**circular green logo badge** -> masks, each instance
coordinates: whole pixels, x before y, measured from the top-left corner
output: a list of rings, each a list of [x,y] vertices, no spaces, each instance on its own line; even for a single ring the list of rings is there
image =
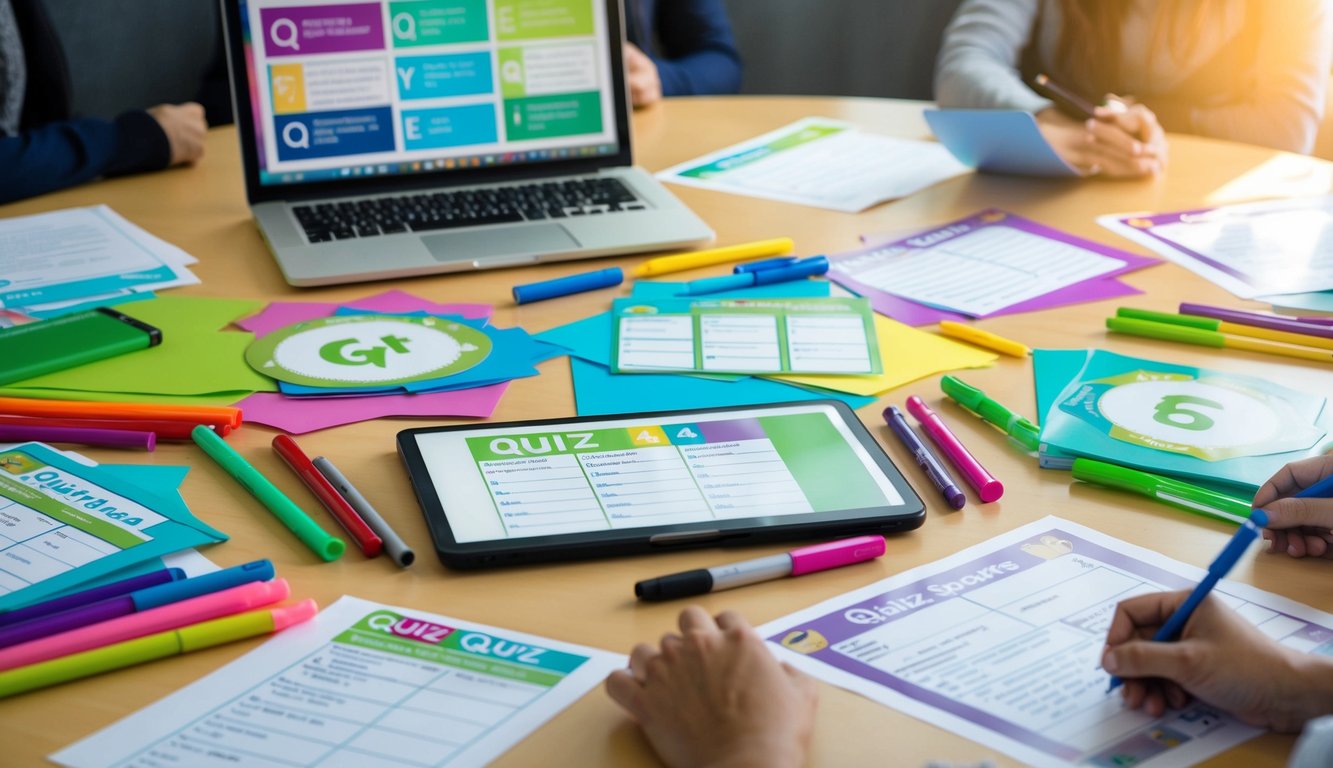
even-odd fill
[[[485,360],[493,347],[490,338],[480,331],[465,325],[438,318],[377,315],[352,315],[331,317],[290,325],[256,340],[246,349],[246,360],[255,370],[274,379],[300,385],[326,387],[387,386],[443,377],[467,370]]]

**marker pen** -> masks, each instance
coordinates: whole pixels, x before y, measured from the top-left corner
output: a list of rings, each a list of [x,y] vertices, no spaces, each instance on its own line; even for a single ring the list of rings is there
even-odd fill
[[[876,535],[866,535],[796,549],[786,553],[711,568],[686,571],[635,583],[635,596],[642,600],[659,601],[704,594],[790,576],[798,576],[873,559],[884,554],[886,547],[884,537]]]

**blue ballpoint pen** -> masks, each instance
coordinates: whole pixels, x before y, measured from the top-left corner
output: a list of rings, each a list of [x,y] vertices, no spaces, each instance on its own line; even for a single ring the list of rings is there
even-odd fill
[[[814,256],[788,265],[755,271],[697,280],[686,283],[685,290],[676,295],[694,296],[803,279],[807,277],[825,274],[829,268],[829,262],[825,256]]]
[[[883,417],[902,444],[907,448],[952,509],[961,509],[966,504],[966,497],[942,463],[925,443],[915,434],[900,410],[891,405],[883,410]]]
[[[733,270],[734,274],[741,274],[749,272],[755,272],[775,268],[788,266],[798,261],[799,257],[793,256],[783,256],[742,263],[735,266]]]
[[[1184,627],[1198,606],[1215,586],[1234,566],[1249,546],[1259,535],[1259,530],[1267,524],[1267,515],[1263,510],[1255,509],[1246,523],[1242,524],[1216,559],[1211,563],[1205,576],[1188,597],[1173,613],[1152,637],[1153,642],[1172,642],[1177,641]],[[1119,676],[1112,676],[1107,690],[1108,694],[1123,683]]]

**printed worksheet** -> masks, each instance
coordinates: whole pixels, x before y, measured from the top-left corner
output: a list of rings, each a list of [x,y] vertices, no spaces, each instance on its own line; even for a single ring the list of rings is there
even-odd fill
[[[200,282],[184,265],[196,262],[192,256],[135,226],[104,205],[18,217],[0,221],[0,253],[6,256],[0,271],[0,307],[34,307],[132,292],[139,292]]]
[[[938,143],[894,138],[863,132],[846,123],[812,116],[753,139],[664,170],[657,176],[668,182],[855,213],[885,201],[900,198],[969,170]]]
[[[122,569],[189,547],[226,540],[226,536],[195,519],[179,501],[166,500],[109,472],[79,463],[38,443],[26,443],[0,451],[0,611],[23,606]]]
[[[1128,266],[1113,249],[1071,236],[1002,211],[988,210],[969,218],[844,257],[832,259],[830,275],[866,297],[880,291],[926,305],[978,317],[987,315],[1093,278],[1107,275]]]
[[[1107,693],[1109,675],[1098,667],[1105,637],[1117,602],[1138,594],[1193,587],[1206,572],[1057,517],[1047,517],[932,564],[913,569],[760,627],[778,655],[809,673],[1036,766],[1086,765],[1110,768],[1132,765],[1159,768],[1194,765],[1262,732],[1197,701],[1158,718],[1124,707],[1120,695]],[[1223,581],[1212,593],[1274,640],[1303,652],[1333,655],[1333,616],[1248,586]]]
[[[869,301],[857,297],[795,300],[763,300],[617,299],[613,305],[615,337],[612,369],[618,372],[692,371],[710,373],[771,374],[877,374],[883,372]]]
[[[1333,196],[1279,200],[1159,214],[1117,214],[1099,217],[1101,225],[1165,257],[1244,299],[1266,295],[1333,290]]]
[[[419,766],[480,766],[494,759],[627,663],[623,655],[345,596],[308,623],[288,629],[227,666],[49,758],[71,768],[122,766],[214,766],[392,768]]]

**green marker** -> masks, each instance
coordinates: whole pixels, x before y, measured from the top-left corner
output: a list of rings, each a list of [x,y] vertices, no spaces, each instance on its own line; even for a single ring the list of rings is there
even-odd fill
[[[1137,493],[1177,508],[1217,520],[1239,525],[1249,519],[1252,509],[1250,503],[1228,495],[1174,479],[1087,458],[1075,458],[1072,470],[1074,479],[1098,485]]]
[[[1030,453],[1038,452],[1040,445],[1040,429],[1030,421],[988,397],[980,390],[965,383],[951,375],[944,375],[941,380],[941,389],[949,397],[987,422],[995,426],[1007,434],[1016,445]]]
[[[295,534],[301,541],[324,561],[337,560],[345,551],[345,543],[340,539],[330,535],[211,429],[203,424],[192,429],[191,436],[201,449]]]

